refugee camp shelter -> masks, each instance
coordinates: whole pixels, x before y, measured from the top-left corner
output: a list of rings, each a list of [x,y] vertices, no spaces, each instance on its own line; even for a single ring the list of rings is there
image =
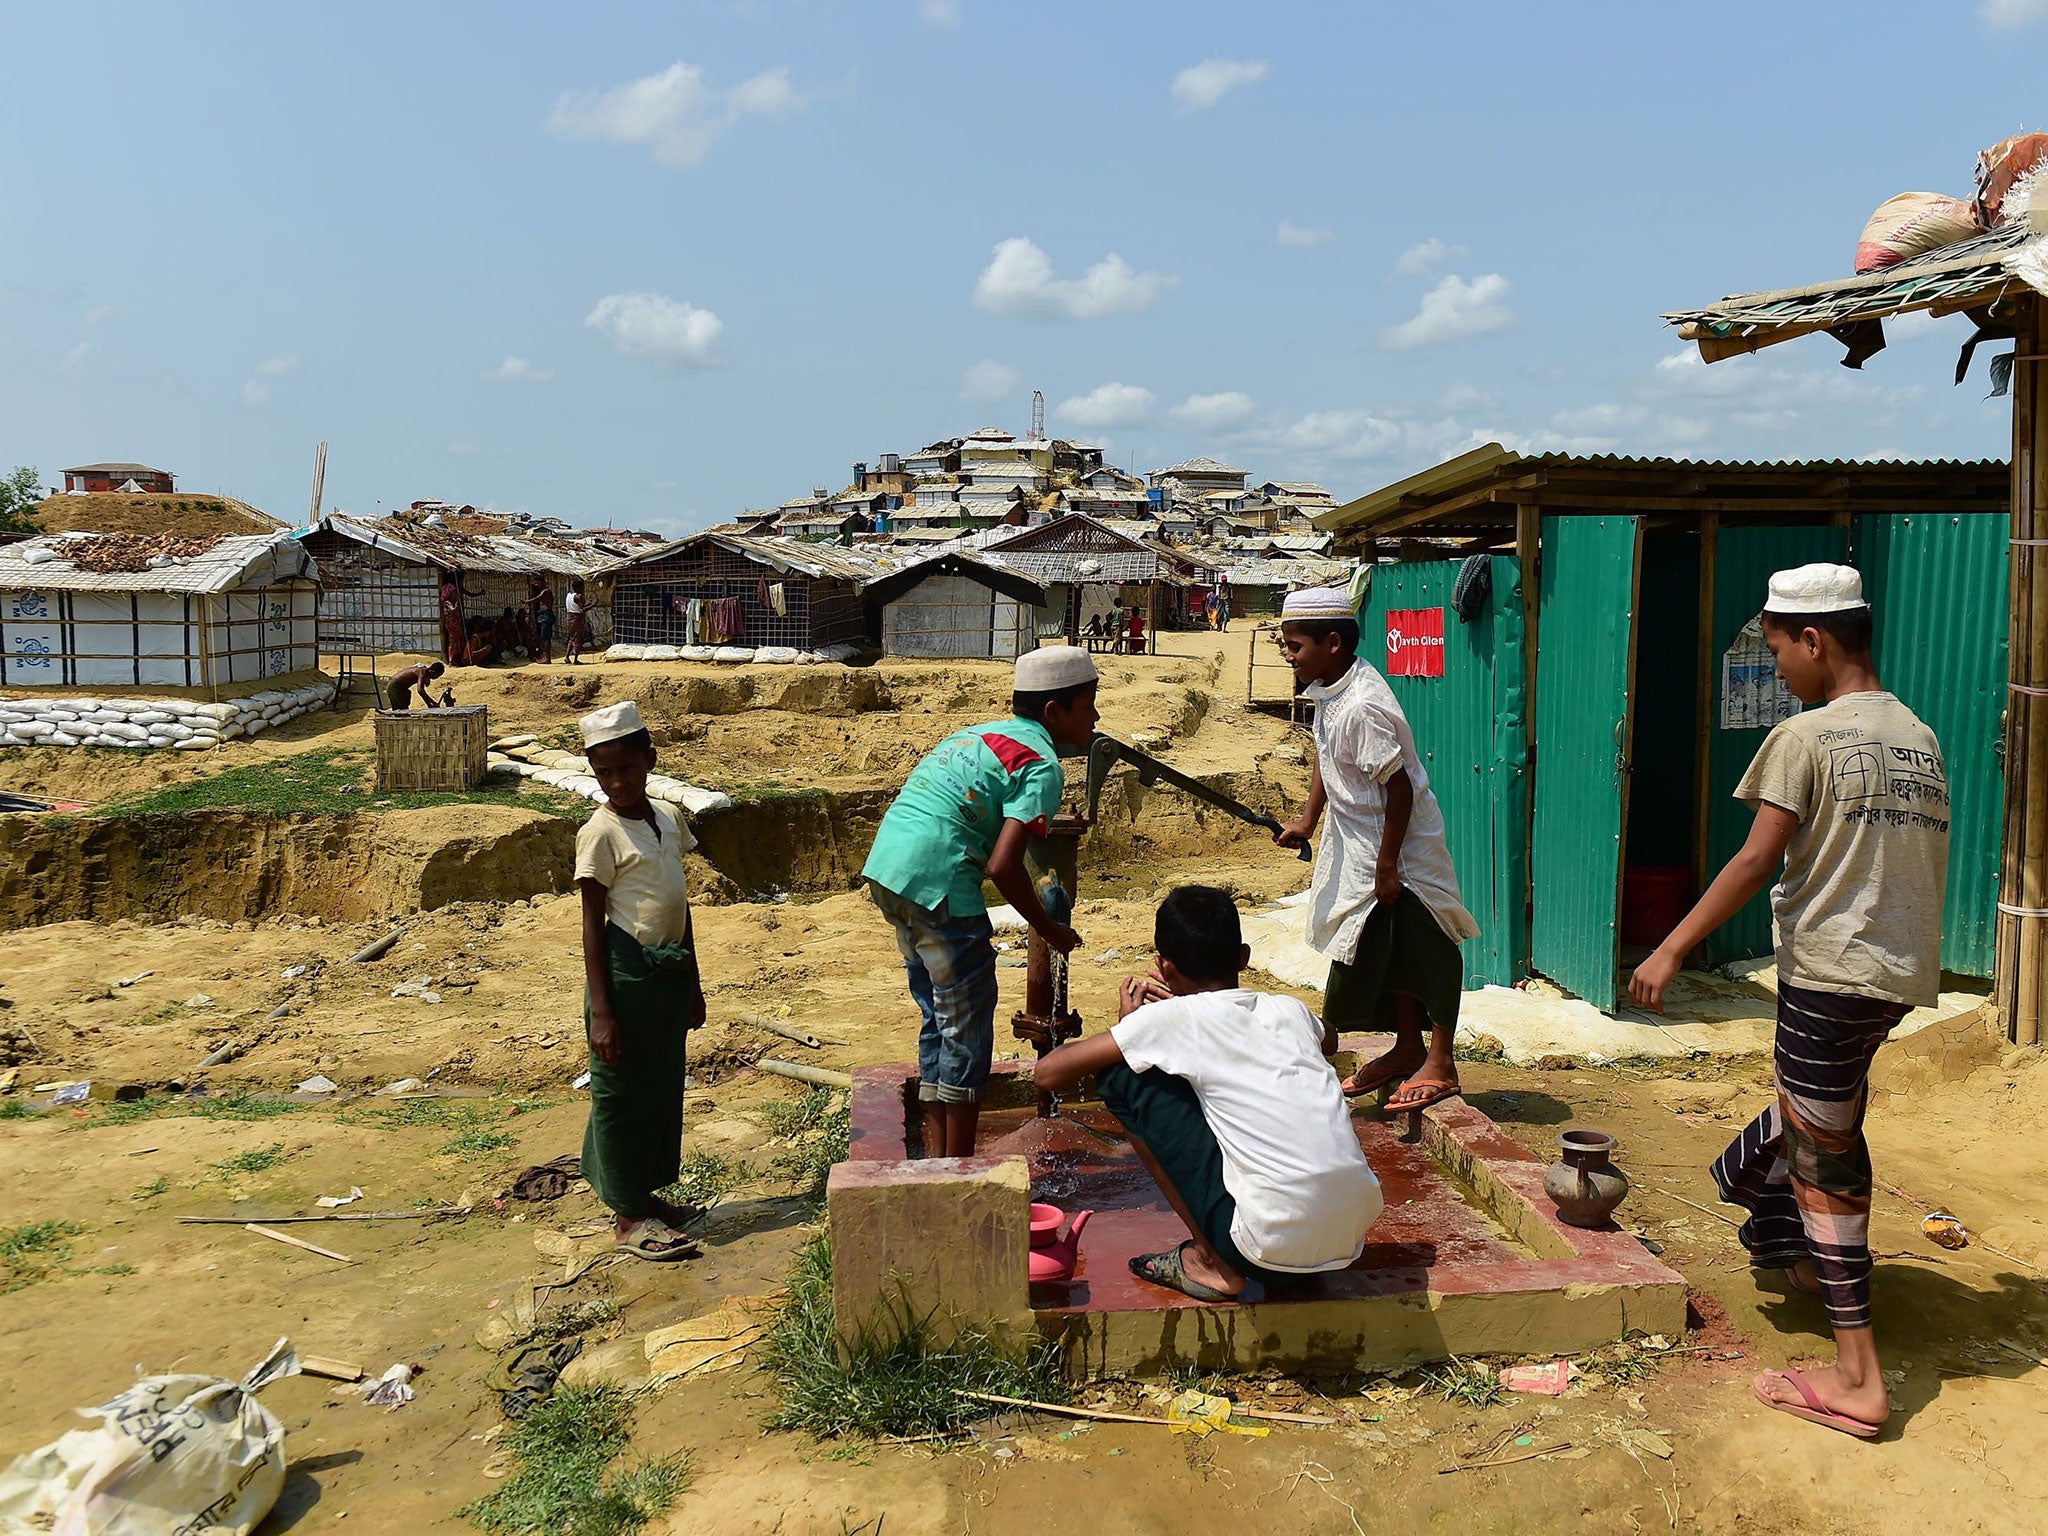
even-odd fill
[[[648,550],[606,569],[613,584],[612,615],[615,640],[629,644],[778,646],[813,652],[832,644],[861,642],[865,631],[860,585],[880,571],[878,563],[845,548],[784,537],[754,537],[706,532]]]
[[[594,646],[609,638],[609,605],[596,574],[616,556],[600,546],[573,539],[461,531],[400,518],[363,519],[332,513],[299,537],[316,562],[327,594],[321,611],[320,642],[323,653],[334,656],[373,656],[396,653],[444,654],[438,594],[444,580],[453,576],[462,594],[465,618],[493,618],[528,601],[533,576],[542,576],[554,591],[559,637],[565,632],[568,582],[577,575],[585,578]]]
[[[1090,618],[1108,615],[1119,596],[1126,610],[1137,608],[1146,615],[1148,636],[1156,630],[1161,569],[1158,551],[1083,514],[1069,514],[1000,538],[984,547],[1007,568],[1023,573],[1047,588],[1045,628],[1077,640]]]
[[[169,494],[176,488],[172,472],[133,462],[106,462],[63,469],[66,493],[136,491]]]
[[[1047,601],[1046,587],[1022,574],[964,552],[950,552],[871,578],[862,589],[869,638],[891,657],[1012,659],[1036,647],[1035,614]]]
[[[2048,586],[2038,578],[2048,565],[2048,382],[2048,237],[2038,232],[2038,212],[1868,274],[1766,292],[1730,296],[1708,306],[1665,315],[1709,364],[1800,337],[1826,333],[1849,350],[1844,362],[1854,367],[1884,343],[1884,320],[1902,314],[1965,315],[1976,326],[1955,377],[1964,378],[1974,345],[2008,339],[2013,441],[2008,492],[2010,560],[1982,577],[2004,581],[2004,604],[1984,585],[1950,589],[1955,607],[1998,613],[2007,625],[2007,668],[1998,688],[2003,708],[2003,811],[1994,956],[1994,996],[2003,1033],[2022,1045],[2048,1038],[2048,809]],[[1950,836],[1964,831],[1959,801]],[[1953,901],[1956,866],[1952,847],[1950,887]]]
[[[1361,614],[1361,653],[1386,673],[1410,720],[1444,811],[1462,887],[1492,894],[1473,911],[1484,931],[1526,937],[1526,966],[1605,1009],[1615,1005],[1622,945],[1656,943],[1745,837],[1752,817],[1731,794],[1770,726],[1793,711],[1755,626],[1771,571],[1820,560],[1857,564],[1878,616],[1876,658],[1887,685],[1931,725],[1944,748],[1953,828],[1942,963],[1952,972],[1991,973],[2001,795],[1999,756],[2005,673],[2006,467],[2000,463],[1805,462],[1733,463],[1515,453],[1490,444],[1349,503],[1318,519],[1346,548],[1404,557],[1374,564]],[[1771,953],[1768,899],[1761,896],[1716,936],[1706,957],[1712,964]],[[1482,938],[1512,962],[1520,938]]]
[[[283,530],[272,534],[228,535],[209,540],[79,533],[44,535],[0,547],[0,685],[11,687],[140,687],[215,688],[314,669],[319,588],[313,561]]]

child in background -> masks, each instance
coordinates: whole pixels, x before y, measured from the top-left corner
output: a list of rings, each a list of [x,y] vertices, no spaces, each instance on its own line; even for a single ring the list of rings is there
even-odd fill
[[[1221,890],[1191,885],[1170,892],[1155,921],[1156,968],[1151,978],[1127,977],[1120,990],[1120,1022],[1105,1032],[1061,1046],[1038,1063],[1036,1086],[1059,1093],[1093,1072],[1100,1095],[1191,1236],[1173,1249],[1129,1260],[1138,1278],[1203,1301],[1246,1299],[1253,1284],[1287,1275],[1345,1269],[1355,1262],[1384,1202],[1357,1140],[1329,1054],[1336,1049],[1336,1034],[1295,998],[1240,989],[1240,973],[1251,963],[1235,905]]]
[[[1046,914],[1024,863],[1027,846],[1046,832],[1065,788],[1058,752],[1085,749],[1096,725],[1097,671],[1087,652],[1074,646],[1032,650],[1015,663],[1012,718],[970,727],[945,739],[919,762],[884,816],[862,874],[877,905],[894,926],[912,997],[921,1011],[919,1096],[925,1152],[931,1157],[973,1154],[979,1106],[990,1071],[998,994],[993,933],[982,892],[985,877],[1054,950],[1065,955],[1079,942],[1074,930]]]
[[[577,577],[571,579],[565,599],[568,632],[565,651],[565,661],[571,664],[579,663],[588,637],[587,606],[583,578]]]
[[[1327,807],[1329,815],[1313,873],[1308,942],[1332,957],[1323,1013],[1329,1028],[1380,1027],[1390,1013],[1397,1039],[1391,1051],[1360,1068],[1342,1087],[1353,1097],[1400,1087],[1382,1102],[1389,1113],[1417,1112],[1461,1092],[1452,1050],[1464,975],[1459,945],[1479,932],[1462,903],[1440,811],[1403,712],[1383,676],[1356,655],[1359,630],[1348,592],[1334,588],[1291,592],[1283,606],[1281,640],[1301,694],[1315,702],[1316,757],[1306,808],[1300,818],[1273,835],[1283,847],[1306,847]]]
[[[1766,1406],[1866,1439],[1878,1435],[1890,1413],[1872,1330],[1868,1225],[1873,1176],[1863,1129],[1871,1057],[1912,1006],[1936,1002],[1949,821],[1948,787],[1939,745],[1930,730],[1881,684],[1871,659],[1873,620],[1857,571],[1844,565],[1814,564],[1773,575],[1763,615],[1764,634],[1785,684],[1808,709],[1774,726],[1734,794],[1756,814],[1748,839],[1677,928],[1635,972],[1629,990],[1635,1003],[1656,1010],[1687,955],[1740,909],[1784,865],[1772,898],[1777,942],[1776,1104],[1744,1129],[1712,1168],[1723,1199],[1752,1212],[1738,1233],[1756,1270],[1783,1269],[1794,1288],[1821,1296],[1837,1343],[1837,1363],[1824,1370],[1761,1373],[1752,1388]]]
[[[616,1246],[644,1260],[673,1261],[694,1253],[682,1230],[702,1210],[671,1205],[656,1194],[679,1178],[687,1031],[702,1027],[706,1013],[682,857],[697,843],[667,808],[649,799],[645,787],[657,754],[633,701],[594,710],[579,722],[591,771],[607,798],[578,833],[575,874],[581,894],[591,1105],[582,1151],[582,1174],[614,1216]]]

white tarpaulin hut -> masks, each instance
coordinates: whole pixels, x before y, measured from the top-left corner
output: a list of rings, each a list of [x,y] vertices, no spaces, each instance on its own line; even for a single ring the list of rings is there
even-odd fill
[[[865,583],[861,595],[868,614],[870,637],[879,641],[885,656],[1012,659],[1035,646],[1035,612],[1046,604],[1046,590],[1039,582],[974,556],[955,552],[915,563]]]
[[[208,540],[132,534],[55,534],[0,546],[0,686],[217,688],[315,669],[319,585],[313,562],[298,542],[282,532],[272,535],[225,536]]]

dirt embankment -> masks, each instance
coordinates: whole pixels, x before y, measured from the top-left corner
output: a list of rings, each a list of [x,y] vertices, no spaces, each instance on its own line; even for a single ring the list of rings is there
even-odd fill
[[[502,901],[567,890],[573,868],[576,823],[561,818],[497,807],[471,806],[453,810],[394,811],[380,815],[287,816],[229,811],[100,819],[0,819],[0,930],[78,919],[167,921],[182,916],[239,922],[283,913],[355,921],[437,908],[462,900]]]

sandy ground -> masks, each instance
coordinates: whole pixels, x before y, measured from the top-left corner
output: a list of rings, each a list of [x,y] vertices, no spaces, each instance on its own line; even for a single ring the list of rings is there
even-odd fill
[[[1865,1446],[1762,1410],[1747,1390],[1754,1370],[1815,1357],[1825,1338],[1817,1304],[1753,1282],[1703,1169],[1768,1092],[1763,1062],[1668,1061],[1649,1069],[1466,1063],[1473,1103],[1540,1154],[1568,1122],[1611,1130],[1637,1188],[1622,1216],[1692,1282],[1696,1324],[1645,1378],[1473,1410],[1402,1381],[1228,1382],[1246,1400],[1340,1413],[1342,1426],[1194,1441],[1150,1428],[1014,1417],[988,1421],[967,1448],[824,1446],[763,1428],[773,1386],[750,1366],[675,1385],[640,1404],[636,1452],[690,1452],[695,1484],[657,1530],[680,1532],[1006,1532],[1076,1518],[1102,1531],[1303,1530],[1846,1532],[1917,1521],[1953,1532],[2048,1529],[2032,1467],[2047,1453],[2048,1201],[2033,1154],[2048,1126],[2048,1066],[2036,1051],[2000,1053],[1963,1018],[1886,1048],[1870,1127],[1878,1194],[1876,1303],[1897,1412],[1886,1440]],[[424,1365],[418,1401],[388,1413],[313,1378],[280,1382],[264,1399],[286,1424],[292,1477],[267,1530],[467,1529],[454,1511],[489,1487],[497,1412],[478,1331],[562,1274],[561,1244],[585,1241],[600,1212],[587,1192],[539,1205],[492,1201],[519,1167],[578,1149],[582,1120],[574,901],[466,905],[416,917],[383,961],[344,963],[381,925],[59,923],[6,936],[0,1038],[33,1082],[90,1077],[98,1090],[204,1080],[214,1101],[241,1091],[285,1092],[316,1071],[341,1084],[343,1098],[260,1119],[128,1111],[108,1103],[0,1121],[1,1226],[64,1220],[81,1228],[50,1272],[0,1294],[11,1360],[0,1416],[0,1455],[49,1441],[146,1367],[241,1373],[277,1338],[378,1371],[401,1358]],[[747,1067],[763,1051],[836,1065],[907,1058],[916,1026],[887,933],[863,897],[700,909],[712,1026],[694,1041],[687,1144],[766,1165],[778,1149],[759,1112],[800,1090]],[[776,1286],[803,1228],[788,1187],[764,1172],[715,1211],[697,1261],[661,1267],[608,1259],[543,1299],[542,1316],[599,1296],[620,1304],[589,1349]],[[1073,1000],[1093,1028],[1109,1019],[1116,978],[1145,959],[1155,892],[1197,876],[1270,898],[1299,884],[1298,863],[1248,840],[1151,849],[1148,863],[1084,884]],[[759,775],[873,774],[831,744],[842,724],[876,728],[862,745],[913,748],[991,701],[978,677],[916,719],[900,708],[808,722],[794,709],[672,716],[711,756]],[[1203,658],[1135,663],[1129,714],[1168,734],[1179,760],[1251,770],[1291,748],[1278,724],[1209,699]],[[355,1185],[373,1212],[477,1202],[469,1216],[292,1227],[349,1258],[345,1265],[193,1217],[289,1215]],[[1565,1453],[1485,1470],[1445,1471],[1515,1426]],[[1976,1241],[1946,1254],[1920,1237],[1918,1218],[1935,1205],[1962,1216]],[[739,1021],[741,1014],[784,1018],[832,1042],[815,1055]],[[454,1097],[391,1103],[368,1090],[429,1073]],[[517,723],[559,729],[565,709],[533,703]],[[390,997],[395,984],[424,976],[442,1001]],[[1022,969],[1003,968],[1003,1017],[1020,1000]],[[1117,1406],[1159,1412],[1143,1387],[1122,1387]],[[243,1053],[201,1073],[200,1057],[230,1039]],[[513,711],[523,680],[498,673]]]

